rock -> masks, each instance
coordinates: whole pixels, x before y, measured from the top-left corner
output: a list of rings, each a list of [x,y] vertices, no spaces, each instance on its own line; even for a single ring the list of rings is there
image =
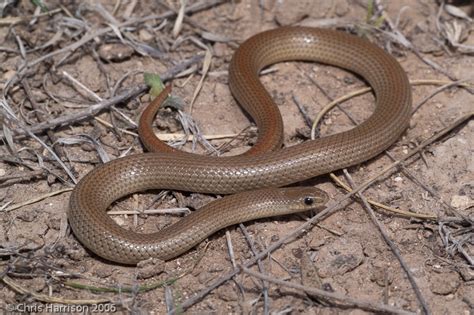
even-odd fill
[[[94,270],[94,274],[98,277],[103,279],[108,278],[112,275],[113,271],[114,270],[107,265],[98,265],[96,269]]]
[[[38,211],[36,210],[25,210],[27,211],[20,212],[18,216],[16,217],[23,221],[28,222],[32,222],[36,219],[38,215]]]
[[[227,45],[224,43],[216,42],[213,46],[214,55],[217,57],[221,57],[225,56],[226,52]]]
[[[147,279],[157,275],[161,273],[165,270],[165,262],[162,260],[155,258],[151,258],[146,260],[142,261],[137,264],[138,272],[137,278],[140,279]]]
[[[451,199],[451,206],[458,209],[464,209],[468,207],[472,202],[472,200],[468,197],[470,196],[460,195],[453,195]]]
[[[219,298],[226,302],[238,301],[238,296],[236,291],[235,290],[235,289],[230,288],[227,286],[220,286],[216,291],[217,294]]]
[[[381,287],[385,287],[393,282],[394,278],[394,274],[390,267],[386,263],[380,262],[375,261],[372,265],[371,268],[370,276],[370,280],[374,282]]]
[[[120,62],[129,59],[134,52],[133,48],[123,44],[119,43],[113,43],[111,44],[105,44],[101,46],[98,51],[99,56],[103,59],[110,62]]]
[[[300,264],[301,274],[301,281],[304,286],[309,287],[318,288],[322,288],[322,282],[320,277],[318,273],[317,266],[312,262],[307,253],[303,253]],[[308,294],[312,298],[318,300],[319,296]]]
[[[453,272],[448,273],[438,273],[432,274],[429,281],[430,283],[430,288],[433,293],[441,295],[447,295],[455,292],[460,284],[460,280],[458,274]]]
[[[154,39],[154,35],[149,32],[148,30],[144,29],[140,29],[139,31],[139,35],[138,35],[141,41],[145,42],[149,42],[153,40]]]
[[[342,275],[353,270],[360,265],[361,265],[364,259],[364,255],[362,247],[359,243],[351,240],[341,238],[321,248],[316,259],[315,263],[318,267],[320,276],[324,278],[338,275]]]
[[[16,75],[17,71],[13,70],[9,70],[7,71],[3,74],[3,78],[6,82],[7,81],[11,79]]]
[[[463,294],[463,298],[462,299],[465,303],[469,305],[469,307],[474,309],[474,290],[465,290],[467,291]]]
[[[299,1],[283,1],[279,3],[275,14],[275,18],[277,22],[281,25],[288,25],[293,24],[300,21],[308,15],[314,5],[314,1],[310,0],[303,0]]]

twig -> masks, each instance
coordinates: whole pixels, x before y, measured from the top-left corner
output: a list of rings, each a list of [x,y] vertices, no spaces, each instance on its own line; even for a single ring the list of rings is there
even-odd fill
[[[468,79],[464,79],[448,83],[436,89],[431,93],[424,98],[413,108],[412,113],[413,114],[424,104],[430,99],[437,94],[445,90],[454,86],[460,86],[466,82],[470,81],[474,78],[466,78]]]
[[[32,179],[43,178],[47,175],[46,171],[42,169],[37,169],[39,170],[34,170],[27,173],[18,173],[11,175],[7,176],[7,175],[1,177],[0,180],[0,187],[5,187],[13,185],[13,184],[27,181],[31,181]]]
[[[111,98],[90,106],[86,110],[49,120],[48,122],[41,123],[31,127],[29,131],[35,134],[43,132],[48,129],[67,125],[93,116],[105,109],[122,102],[144,92],[149,88],[146,85],[142,84],[128,90]],[[177,71],[181,71],[182,67],[188,67],[193,64],[199,62],[202,58],[202,56],[195,56],[195,57],[185,61],[177,65],[168,71],[162,78],[163,81],[167,81],[174,77]],[[19,129],[12,130],[16,136],[14,138],[21,138],[28,135],[26,131]],[[4,135],[1,135],[0,140],[4,140]]]
[[[255,248],[254,243],[250,235],[247,230],[246,226],[242,223],[241,224],[240,222],[239,227],[244,235],[251,250],[253,254],[253,255],[257,255],[258,253],[257,249]],[[263,281],[262,282],[262,288],[264,299],[264,313],[265,315],[269,314],[269,310],[270,306],[268,292],[268,286],[267,282]],[[257,259],[257,265],[260,272],[260,273],[265,274],[265,269],[261,260],[260,258],[258,261]]]
[[[303,117],[304,120],[307,126],[311,128],[312,124],[312,120],[309,116],[306,109],[305,109],[298,96],[294,94],[292,94],[292,97],[294,102],[298,108],[298,109]]]
[[[236,264],[235,254],[232,241],[231,235],[229,230],[227,229],[225,233],[227,246],[229,258],[233,267],[233,268],[237,268],[237,262]],[[245,291],[245,290],[240,282],[239,282],[234,278],[233,280],[239,289],[242,295],[244,295]]]
[[[212,59],[212,55],[211,51],[207,46],[202,69],[202,74],[193,94],[190,104],[189,112],[192,113],[194,103],[201,90],[204,80],[205,79],[211,64]]]
[[[66,71],[62,71],[62,75],[70,81],[73,85],[73,86],[76,85],[88,94],[94,99],[98,102],[102,102],[104,100],[94,92],[91,90],[84,84],[72,76]]]
[[[204,26],[197,22],[195,20],[188,16],[184,15],[183,18],[184,18],[184,22],[188,23],[190,25],[195,28],[205,32],[208,32],[207,28],[204,27]],[[160,1],[159,4],[164,7],[168,10],[175,12],[176,15],[180,14],[178,13],[180,12],[176,10],[170,6],[165,2],[164,1]],[[190,13],[185,10],[187,15],[188,13]]]
[[[61,49],[54,51],[39,58],[27,64],[30,67],[40,63],[45,60],[65,52],[73,51],[80,47],[86,43],[109,32],[114,31],[113,27],[109,26],[98,30],[95,32],[84,35],[80,40]],[[168,18],[177,14],[171,10],[159,15],[152,15],[141,18],[131,20],[118,24],[117,27],[118,28],[129,26],[136,24],[140,24],[150,20],[158,20]],[[196,12],[201,11],[214,6],[222,3],[227,0],[213,0],[211,1],[202,1],[195,4],[187,7],[185,11],[186,14],[191,14]]]
[[[421,219],[425,219],[436,220],[438,216],[427,214],[423,214],[411,212],[393,208],[380,203],[373,200],[367,199],[368,203],[379,208],[381,208],[393,213],[408,217],[413,217]],[[333,180],[340,186],[344,189],[349,192],[351,191],[351,187],[348,186],[339,179],[335,174],[331,173],[330,176],[332,180]]]
[[[95,115],[99,112],[111,106],[124,101],[137,95],[147,90],[147,86],[143,84],[136,87],[130,89],[121,94],[88,107],[88,109],[68,115],[49,120],[48,122],[41,123],[31,127],[30,132],[35,134],[43,132],[48,129],[53,128],[60,126],[64,126],[69,124],[75,122],[88,118]],[[14,132],[16,136],[25,136],[28,134],[23,130],[19,129],[15,129]],[[2,134],[2,138],[4,137]]]
[[[48,120],[45,116],[41,111],[38,103],[37,103],[27,79],[22,79],[21,82],[23,86],[27,96],[29,100],[37,118],[39,122],[43,122]],[[55,134],[50,130],[48,130],[47,135],[53,145],[53,149],[58,155],[61,159],[65,159],[65,155],[64,151],[61,146],[55,145],[54,144],[56,142],[57,138]]]
[[[361,200],[372,222],[377,228],[381,234],[384,240],[390,248],[404,270],[421,305],[425,314],[431,314],[427,303],[419,287],[416,282],[412,273],[409,267],[406,263],[402,257],[400,252],[398,248],[388,235],[385,229],[382,225],[377,219],[373,210],[368,202],[361,192],[357,193],[357,195]],[[344,173],[349,184],[354,187],[355,185],[349,173],[344,169]]]
[[[45,194],[28,200],[21,203],[16,204],[4,210],[6,212],[12,211],[27,205],[32,204],[47,198],[67,192],[72,191],[73,188],[64,188],[66,189],[62,189]]]
[[[303,291],[303,292],[320,297],[320,298],[336,304],[338,306],[346,308],[349,307],[358,308],[370,311],[386,314],[413,315],[417,313],[415,313],[403,310],[382,304],[377,304],[367,300],[359,300],[342,294],[325,291],[317,288],[309,287],[294,283],[277,279],[257,272],[255,272],[243,267],[242,271],[247,274],[260,279],[280,285]]]
[[[405,165],[400,165],[401,172],[409,179],[416,184],[420,186],[432,196],[436,199],[454,214],[455,210],[435,192],[432,188],[429,187],[421,181],[418,177],[413,174],[409,172]],[[385,153],[392,161],[396,161],[396,160],[387,150]]]

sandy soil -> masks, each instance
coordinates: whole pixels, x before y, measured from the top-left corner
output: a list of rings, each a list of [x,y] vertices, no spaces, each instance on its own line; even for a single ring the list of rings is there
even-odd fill
[[[174,95],[206,137],[228,135],[222,139],[208,140],[226,156],[245,152],[255,140],[256,129],[231,96],[227,84],[227,66],[237,45],[253,34],[281,25],[298,24],[339,28],[367,38],[396,56],[411,80],[438,80],[433,84],[413,86],[414,108],[448,81],[459,80],[472,85],[474,41],[473,8],[460,2],[441,9],[433,1],[383,1],[370,18],[366,0],[310,1],[243,0],[206,7],[188,14],[176,39],[171,35],[177,16],[156,1],[85,1],[47,1],[51,14],[34,17],[40,13],[29,0],[6,7],[0,29],[0,78],[5,102],[0,108],[2,135],[0,151],[0,310],[52,311],[53,302],[64,304],[63,313],[88,309],[108,313],[162,314],[173,309],[190,313],[363,314],[367,312],[352,305],[348,297],[360,302],[367,301],[411,312],[439,314],[472,314],[474,303],[473,242],[474,122],[468,119],[387,174],[378,178],[364,193],[366,197],[399,210],[432,215],[434,219],[409,218],[376,208],[376,217],[406,265],[404,269],[359,201],[340,202],[346,192],[325,175],[309,182],[325,190],[341,209],[263,258],[259,269],[253,265],[250,269],[278,280],[345,295],[341,300],[325,300],[302,289],[263,281],[241,271],[229,280],[228,274],[254,257],[249,241],[258,253],[282,239],[303,224],[310,215],[297,215],[251,222],[219,232],[193,250],[165,264],[150,262],[139,268],[122,266],[105,261],[88,251],[77,241],[67,224],[66,210],[74,178],[79,179],[105,160],[145,151],[135,133],[139,115],[150,99],[144,89],[127,97],[132,87],[143,86],[143,72],[173,75]],[[261,79],[280,108],[285,124],[285,146],[306,140],[310,130],[294,99],[305,109],[307,117],[313,119],[324,105],[337,98],[366,86],[361,79],[341,69],[313,63],[292,62],[275,65]],[[429,98],[413,115],[409,129],[386,153],[348,170],[357,186],[375,175],[395,160],[400,160],[434,134],[472,112],[474,99],[470,90],[454,84]],[[217,197],[169,192],[159,196],[156,191],[137,194],[116,203],[111,210],[125,211],[164,208],[198,208]],[[354,127],[346,112],[358,123],[371,115],[375,97],[367,94],[348,100],[325,116],[320,129],[322,136]],[[183,213],[163,215],[145,213],[112,215],[118,224],[136,231],[149,232],[173,224]],[[162,109],[157,120],[158,132],[165,134],[182,133],[177,110]],[[190,104],[201,79],[206,47],[212,54],[212,62],[191,110]],[[88,112],[96,102],[118,99],[99,112],[78,119],[71,115]],[[167,16],[119,27],[106,27],[149,16],[163,14]],[[36,129],[42,123],[66,117],[65,123],[50,129]],[[71,177],[39,140],[54,150],[70,172]],[[178,10],[180,1],[160,1]],[[21,131],[29,129],[38,137],[21,136]],[[198,143],[194,151],[206,154],[206,148]],[[187,8],[211,1],[189,1]],[[415,286],[408,280],[407,271],[411,274]],[[346,181],[341,170],[335,175]],[[190,141],[184,149],[193,150]]]

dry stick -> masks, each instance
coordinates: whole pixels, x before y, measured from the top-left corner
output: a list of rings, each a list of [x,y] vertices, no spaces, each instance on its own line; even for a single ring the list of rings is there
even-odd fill
[[[61,7],[56,9],[36,15],[28,15],[24,16],[16,17],[9,16],[9,17],[0,18],[0,26],[13,26],[23,21],[27,21],[32,19],[33,18],[37,18],[46,16],[50,17],[54,14],[61,12],[62,11]],[[9,3],[6,2],[2,3],[2,7],[5,4],[9,5],[7,4]]]
[[[444,85],[436,89],[417,104],[413,110],[412,108],[412,115],[416,112],[417,112],[419,108],[423,105],[430,99],[437,94],[445,90],[454,86],[459,86],[466,82],[470,81],[474,78],[466,78],[468,79],[463,79],[452,82]]]
[[[243,223],[240,223],[239,226],[246,239],[249,246],[254,256],[255,256],[259,253],[255,247],[253,240],[248,232],[247,228],[246,227]],[[269,314],[269,302],[268,289],[268,285],[266,281],[262,281],[262,289],[264,297],[264,315]],[[262,259],[258,259],[257,261],[257,265],[259,270],[261,274],[265,274],[265,269],[261,260]]]
[[[456,215],[457,211],[450,205],[439,196],[433,189],[429,187],[425,184],[416,176],[410,172],[408,170],[404,165],[400,165],[401,172],[409,179],[416,184],[420,186],[439,202],[445,206],[452,213]],[[423,218],[424,215],[426,219],[430,219],[427,214],[422,214],[409,212],[409,213],[412,217],[413,215],[418,218]],[[396,161],[396,160],[387,150],[385,153],[392,161]],[[371,203],[369,199],[369,203]],[[436,218],[438,217],[437,215]]]
[[[290,233],[268,247],[246,263],[244,265],[245,269],[256,263],[257,260],[264,257],[278,248],[282,245],[300,234],[304,231],[311,228],[316,223],[339,210],[341,204],[349,199],[357,193],[364,190],[371,185],[381,177],[410,158],[415,155],[427,146],[439,139],[465,122],[471,119],[474,115],[474,111],[458,119],[447,127],[440,130],[434,135],[423,142],[401,159],[391,164],[380,171],[373,177],[357,187],[351,192],[346,194],[330,206],[306,222],[302,224]],[[206,288],[197,293],[196,295],[184,301],[179,307],[182,309],[186,309],[199,301],[203,298],[210,292],[240,272],[240,269],[234,269],[213,282]],[[175,308],[170,314],[176,312]]]
[[[111,98],[90,106],[86,110],[74,113],[70,115],[62,116],[43,123],[38,124],[28,129],[32,133],[39,133],[48,129],[66,125],[94,116],[99,112],[116,104],[124,101],[144,92],[149,88],[146,85],[142,84],[128,90]],[[167,74],[163,75],[162,80],[166,81],[174,77],[184,66],[188,67],[193,64],[197,63],[204,57],[200,56],[196,56],[172,68]],[[16,129],[12,131],[16,134],[15,138],[28,135],[26,130]],[[3,140],[4,136],[1,135],[0,140]]]
[[[73,188],[65,188],[63,189],[57,190],[52,192],[41,195],[25,201],[20,203],[15,204],[8,208],[3,211],[7,212],[12,211],[27,205],[29,205],[45,199],[56,195],[63,194],[61,193],[72,191]]]
[[[418,213],[397,209],[380,203],[371,199],[367,199],[368,203],[379,208],[387,210],[389,212],[397,214],[403,216],[412,218],[412,217],[420,219],[435,220],[438,218],[436,215],[432,215],[428,214]],[[337,177],[334,173],[330,173],[331,179],[338,185],[348,192],[351,191],[351,187],[348,186]],[[413,176],[407,172],[406,168],[401,164],[402,172],[408,176]],[[396,160],[386,151],[385,153],[394,161]]]
[[[191,100],[188,113],[189,111],[190,115],[192,113],[194,104],[201,90],[209,69],[211,65],[212,58],[212,54],[210,49],[207,46],[204,59],[201,73],[202,73],[201,77],[196,87]]]
[[[300,113],[302,115],[306,125],[310,128],[311,128],[312,124],[312,120],[308,114],[306,109],[305,108],[297,95],[293,94],[292,93],[292,98]]]
[[[32,171],[29,173],[16,175],[8,176],[2,176],[0,184],[0,188],[3,188],[11,186],[18,183],[22,183],[32,181],[34,178],[35,180],[44,178],[47,176],[47,172],[44,170],[35,170],[37,171]]]
[[[147,90],[147,85],[142,84],[128,90],[123,93],[111,98],[90,106],[86,110],[74,113],[70,115],[62,116],[43,123],[38,124],[30,128],[28,132],[35,133],[39,133],[43,132],[48,129],[66,125],[88,118],[95,115],[99,112],[109,107],[125,100],[133,97]],[[21,136],[27,136],[26,130],[16,129],[12,131],[15,133],[16,137]]]
[[[360,300],[341,294],[322,290],[317,288],[309,287],[294,283],[277,279],[257,272],[252,271],[244,267],[242,271],[247,274],[257,278],[283,286],[289,287],[298,290],[300,290],[306,293],[317,296],[329,302],[335,302],[342,303],[337,306],[346,307],[352,307],[380,313],[389,314],[412,315],[417,314],[412,312],[402,310],[388,305],[378,304],[365,300]]]
[[[3,90],[3,97],[5,98],[9,90],[10,86],[14,85],[26,72],[29,68],[45,60],[62,53],[73,51],[90,41],[113,30],[113,27],[107,27],[90,34],[84,35],[79,41],[60,49],[45,55],[31,62],[27,62],[22,67],[15,75],[15,76],[6,83]],[[143,18],[136,19],[122,23],[116,26],[118,28],[128,26],[139,23],[142,23],[149,20],[167,18],[176,14],[173,11],[169,11],[163,14],[147,16]],[[225,2],[225,0],[213,0],[208,2],[200,2],[188,7],[185,13],[195,13]],[[146,87],[142,86],[142,91],[144,91]],[[20,134],[26,135],[27,133],[20,132]],[[0,140],[4,140],[3,134],[0,139]],[[50,128],[48,126],[44,129]]]
[[[185,15],[184,16],[184,22],[185,22],[193,27],[202,31],[208,32],[208,29],[206,28],[202,25],[195,21],[191,18]],[[164,2],[163,1],[159,1],[159,4],[168,10],[174,12],[177,16],[179,12]],[[189,9],[184,12],[188,13]]]
[[[58,174],[54,171],[48,168],[43,165],[41,165],[39,169],[37,166],[38,163],[38,159],[34,159],[30,157],[22,158],[22,160],[19,159],[14,157],[8,156],[0,156],[0,160],[1,162],[5,162],[17,165],[21,165],[26,167],[32,171],[38,171],[42,170],[43,172],[47,172],[47,174],[51,174],[63,183],[67,185],[69,184],[69,182],[65,180]],[[52,161],[56,161],[56,159],[47,157],[44,157],[43,160]],[[29,160],[27,159],[37,162],[37,163],[33,163],[25,162],[25,160]]]
[[[95,101],[100,102],[104,101],[103,100],[103,99],[90,89],[84,84],[72,76],[66,71],[62,71],[62,73],[61,73],[63,76],[64,77],[72,83],[72,87],[77,91],[77,90],[76,86],[83,90],[85,92],[92,97]]]
[[[80,40],[61,49],[54,51],[39,58],[27,64],[29,67],[33,66],[45,60],[62,53],[76,50],[78,48],[97,37],[107,34],[109,32],[113,31],[113,27],[107,27],[100,29],[93,33],[84,35]],[[157,19],[163,19],[171,17],[177,14],[173,11],[169,11],[159,15],[153,15],[131,20],[121,23],[116,26],[117,28],[129,26],[146,22],[147,21]],[[188,7],[185,11],[186,14],[190,14],[207,9],[214,6],[225,2],[225,0],[214,0],[207,2],[203,1]]]
[[[229,258],[231,262],[233,268],[237,268],[237,262],[236,264],[235,254],[232,241],[231,235],[229,229],[227,229],[225,233]],[[245,290],[242,284],[234,278],[233,280],[236,285],[239,289],[243,297],[245,294]]]
[[[21,80],[21,84],[23,85],[24,89],[39,122],[43,122],[48,120],[42,112],[41,112],[39,104],[37,103],[27,79],[26,78]],[[53,149],[58,155],[61,159],[65,159],[65,153],[61,146],[53,144],[57,141],[57,138],[54,133],[50,130],[48,130],[47,135],[53,145]]]
[[[384,240],[390,248],[404,270],[421,305],[425,314],[429,315],[431,312],[425,299],[419,287],[416,282],[412,273],[409,267],[402,257],[400,252],[398,248],[395,244],[390,238],[387,232],[381,223],[378,221],[372,208],[362,193],[358,191],[357,195],[362,202],[372,222],[378,229],[382,236]],[[349,174],[345,168],[343,171],[346,178],[350,185],[350,186],[354,187],[355,185],[353,180],[350,174]]]

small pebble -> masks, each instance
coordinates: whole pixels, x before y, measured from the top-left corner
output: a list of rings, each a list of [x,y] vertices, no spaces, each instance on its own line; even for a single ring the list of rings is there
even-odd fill
[[[117,225],[122,226],[126,223],[125,222],[123,218],[119,217],[114,217],[113,219]]]
[[[462,209],[467,208],[471,202],[471,199],[467,196],[458,195],[454,195],[451,200],[451,206],[455,208]]]
[[[11,79],[16,73],[16,71],[14,70],[9,70],[7,71],[3,74],[3,78],[7,81]]]
[[[117,43],[113,43],[115,44],[105,44],[100,47],[98,51],[99,56],[106,61],[117,62],[123,61],[130,58],[134,51],[134,49],[133,48],[123,44]]]
[[[448,273],[438,273],[440,274],[435,273],[431,275],[430,280],[430,288],[433,293],[440,295],[447,295],[455,293],[460,284],[460,280],[458,274],[453,272]]]
[[[154,37],[148,30],[144,29],[140,29],[139,32],[139,36],[140,40],[144,41],[145,42],[149,42],[149,41],[153,40]]]
[[[148,279],[155,276],[160,274],[161,273],[165,270],[166,263],[162,260],[155,258],[151,258],[143,261],[140,261],[137,265],[138,272],[138,276],[137,274],[138,279]]]
[[[216,57],[222,57],[224,56],[226,51],[226,46],[228,46],[224,43],[220,43],[218,42],[213,45],[213,47],[214,53]]]
[[[403,178],[399,176],[398,176],[394,178],[394,181],[399,182],[403,181]]]

